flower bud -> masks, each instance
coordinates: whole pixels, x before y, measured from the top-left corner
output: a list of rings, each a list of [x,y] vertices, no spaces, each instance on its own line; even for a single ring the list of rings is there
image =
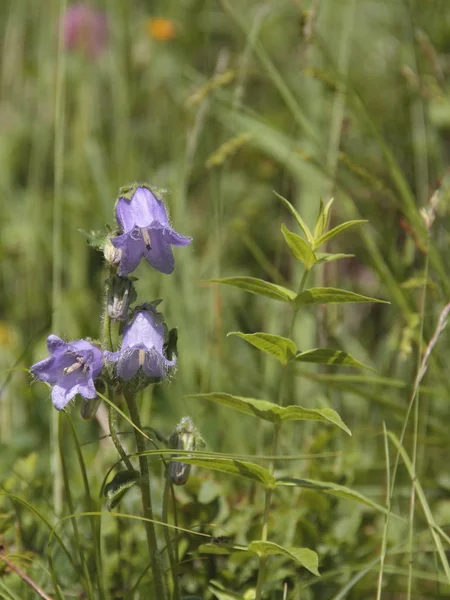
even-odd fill
[[[104,256],[107,263],[112,266],[116,266],[120,264],[121,259],[122,255],[122,250],[115,248],[111,242],[110,238],[108,237],[105,242],[103,250]]]
[[[193,451],[204,448],[205,444],[203,439],[190,417],[183,417],[171,435],[169,443],[171,448],[176,449]],[[174,485],[183,485],[187,482],[191,469],[191,465],[177,461],[171,460],[168,471],[169,478]]]
[[[115,321],[122,321],[126,320],[130,305],[136,300],[137,295],[133,285],[133,280],[128,278],[124,278],[114,274],[108,281],[107,309],[109,317]]]

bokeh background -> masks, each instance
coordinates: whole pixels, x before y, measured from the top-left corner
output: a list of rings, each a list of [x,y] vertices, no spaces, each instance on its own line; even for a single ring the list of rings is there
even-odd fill
[[[449,243],[450,55],[450,5],[448,0],[117,0],[92,3],[22,0],[0,4],[0,483],[53,523],[52,461],[57,450],[52,432],[53,409],[46,386],[31,382],[27,367],[46,355],[45,340],[51,331],[68,339],[99,336],[105,273],[102,255],[89,247],[83,232],[113,226],[115,199],[121,186],[141,180],[171,191],[166,200],[175,230],[195,238],[188,250],[175,249],[176,269],[172,276],[159,275],[143,263],[137,272],[140,300],[164,299],[162,306],[168,325],[179,329],[179,370],[171,382],[141,395],[142,419],[168,436],[183,415],[191,415],[211,450],[249,455],[269,453],[269,431],[250,418],[185,396],[200,392],[221,391],[273,401],[280,375],[279,364],[226,333],[265,331],[286,336],[289,319],[285,305],[207,282],[211,279],[233,275],[249,275],[296,288],[302,275],[279,231],[283,222],[295,231],[294,221],[273,190],[289,199],[312,227],[321,199],[335,198],[331,223],[360,218],[369,222],[332,241],[328,251],[353,253],[355,257],[328,266],[316,275],[316,285],[332,285],[387,300],[392,304],[310,308],[299,315],[294,337],[300,350],[322,346],[344,349],[377,372],[299,367],[289,382],[290,404],[337,409],[354,434],[351,438],[320,425],[287,425],[280,452],[298,458],[280,465],[280,472],[344,483],[384,505],[387,479],[383,425],[399,435],[404,424],[420,355],[435,329],[440,311],[450,299]],[[289,492],[276,500],[271,525],[274,540],[313,548],[319,553],[322,578],[314,578],[280,558],[271,562],[268,599],[375,598],[384,518],[368,508],[306,491]],[[442,332],[419,397],[417,472],[437,524],[450,525],[448,333]],[[245,543],[257,536],[262,507],[260,494],[246,483],[198,470],[179,494],[181,524]],[[182,538],[184,591],[202,598],[242,598],[254,588],[257,563],[247,558],[201,558],[196,553],[197,539]],[[48,530],[28,507],[2,499],[0,514],[0,543],[18,556],[18,563],[46,589],[52,590],[45,559]],[[119,533],[114,519],[104,524],[111,598],[145,598],[130,586],[145,561],[138,523]],[[416,598],[448,597],[449,592],[419,503],[413,542]],[[81,421],[77,403],[70,412],[82,445],[95,495],[114,457],[99,420]],[[395,519],[388,530],[383,599],[406,599],[408,523]],[[25,599],[36,597],[20,578],[4,568],[0,573],[0,597]],[[411,485],[406,471],[400,468],[394,496],[395,510],[407,516]],[[67,597],[82,597],[63,556],[55,557]],[[67,460],[72,464],[74,501],[84,493],[72,443],[67,439]],[[420,208],[431,210],[435,219],[428,236]],[[410,452],[412,426],[406,426],[405,449]],[[70,543],[71,529],[62,527]]]

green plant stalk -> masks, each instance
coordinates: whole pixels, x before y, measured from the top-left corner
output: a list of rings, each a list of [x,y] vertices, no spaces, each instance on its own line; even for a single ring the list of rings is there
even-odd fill
[[[52,267],[52,331],[59,331],[61,320],[63,255],[62,231],[63,227],[63,193],[64,159],[65,119],[64,103],[65,99],[65,89],[64,85],[65,75],[65,54],[63,48],[62,17],[66,9],[66,0],[59,0],[59,22],[61,23],[58,37],[54,116],[55,126],[54,151],[54,165],[52,231],[52,254],[53,258]],[[55,410],[51,415],[50,440],[51,453],[50,458],[50,465],[53,478],[53,504],[56,517],[60,516],[62,512],[62,494],[63,490],[62,467],[59,453],[58,432],[58,414]]]
[[[72,515],[76,513],[74,506],[71,493],[67,466],[65,457],[63,439],[63,431],[62,418],[65,413],[57,413],[58,419],[58,438],[61,466],[61,470],[69,511]],[[84,580],[83,585],[88,599],[93,600],[95,598],[89,572],[85,558],[77,523],[76,519],[71,519],[75,543],[79,556],[80,564]]]
[[[268,523],[270,510],[270,506],[273,490],[271,489],[266,489],[265,496],[265,502],[262,525],[261,540],[267,542],[268,534]],[[261,600],[262,596],[262,588],[264,583],[268,557],[263,555],[259,559],[259,566],[257,583],[255,595],[255,600]],[[269,466],[269,472],[273,475],[274,469],[274,457],[276,457],[281,429],[281,422],[274,424],[274,430],[272,456],[273,457]],[[284,394],[288,364],[283,369],[280,379],[278,394],[278,405],[284,406]],[[299,308],[293,307],[293,311],[288,333],[288,339],[292,337]],[[298,295],[304,291],[310,271],[305,268],[298,290]]]
[[[100,600],[105,600],[105,594],[103,576],[102,557],[100,545],[101,527],[101,519],[96,519],[93,515],[90,519],[95,558],[96,572],[99,597]],[[75,447],[82,477],[87,507],[87,511],[92,512],[96,510],[96,507],[91,494],[85,463],[79,442],[73,422],[69,415],[67,415],[71,430],[74,439]]]
[[[105,285],[105,289],[104,308],[102,318],[102,340],[103,344],[109,351],[113,351],[113,346],[111,326],[111,318],[108,313],[107,307],[109,291],[110,291],[110,284],[108,281]],[[111,269],[109,275],[110,279],[112,275]]]
[[[146,519],[145,524],[148,548],[153,576],[154,592],[154,597],[160,600],[165,600],[166,596],[164,583],[162,573],[158,559],[158,548],[155,528],[153,522],[153,513],[150,489],[150,475],[147,456],[145,456],[146,448],[145,440],[135,428],[134,430],[136,445],[139,455],[139,463],[141,476],[140,483],[143,511],[143,515]],[[139,411],[134,394],[124,390],[124,397],[126,401],[131,419],[138,428],[142,429]]]
[[[117,431],[117,412],[114,406],[110,404],[108,408],[109,426],[111,438],[123,462],[129,471],[134,471],[134,469],[130,459],[129,458],[121,443]]]
[[[415,501],[416,490],[413,479],[411,483],[409,518],[408,551],[409,551],[408,576],[407,599],[411,599],[413,576],[413,560],[414,538],[414,523]],[[420,319],[419,341],[417,365],[417,371],[419,374],[422,358],[423,335],[427,292],[427,284],[429,269],[429,256],[427,251],[425,262],[424,277],[424,284],[421,296]],[[412,466],[415,478],[418,475],[416,470],[417,464],[419,425],[420,391],[418,385],[415,397],[413,420],[413,437],[412,460]],[[427,236],[429,241],[430,235]]]
[[[178,576],[178,553],[176,549],[174,550],[173,546],[174,542],[171,537],[169,528],[164,526],[164,533],[171,571],[173,586],[173,591],[172,600],[181,600]],[[168,524],[169,507],[171,484],[167,473],[166,475],[163,499],[162,520],[163,522]]]

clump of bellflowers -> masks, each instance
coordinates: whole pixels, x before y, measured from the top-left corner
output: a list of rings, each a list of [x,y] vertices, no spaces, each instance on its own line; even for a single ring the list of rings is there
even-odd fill
[[[171,274],[175,265],[172,246],[185,246],[192,242],[190,238],[176,232],[170,225],[165,204],[156,190],[145,184],[134,184],[121,189],[115,206],[116,226],[105,234],[92,233],[87,235],[92,246],[102,251],[109,271],[105,286],[101,341],[83,339],[67,342],[53,334],[48,337],[47,344],[50,356],[33,365],[31,371],[35,378],[52,386],[51,396],[54,407],[61,411],[78,396],[82,397],[81,416],[88,419],[94,415],[101,397],[108,399],[110,435],[126,470],[119,470],[113,478],[102,490],[111,511],[131,487],[138,484],[141,489],[143,516],[152,573],[153,597],[166,600],[165,572],[159,561],[158,541],[154,527],[150,483],[151,476],[146,453],[146,436],[143,431],[136,394],[149,385],[164,381],[177,366],[177,330],[168,330],[163,315],[158,310],[161,299],[141,303],[132,307],[137,298],[133,273],[143,258],[155,272]],[[133,425],[139,465],[139,472],[123,448],[117,428],[117,410],[116,405],[124,401]],[[186,480],[191,466],[181,464],[178,468],[178,480]],[[181,441],[188,435],[188,426],[183,435],[180,431]]]
[[[96,383],[101,381],[110,389],[117,385],[131,386],[134,393],[152,383],[162,382],[176,367],[176,330],[168,330],[163,315],[156,309],[161,300],[144,303],[131,310],[137,296],[134,284],[136,278],[131,276],[143,258],[154,269],[165,274],[171,273],[175,267],[172,246],[185,246],[192,242],[190,238],[176,232],[169,223],[166,206],[153,188],[146,184],[134,184],[121,189],[115,208],[116,227],[99,241],[98,233],[90,235],[92,244],[103,251],[110,274],[106,281],[105,300],[103,319],[103,340],[99,341],[81,340],[66,342],[53,334],[48,337],[47,344],[50,356],[32,366],[31,371],[35,378],[52,386],[51,398],[56,409],[61,410],[78,395],[88,401],[97,399]]]

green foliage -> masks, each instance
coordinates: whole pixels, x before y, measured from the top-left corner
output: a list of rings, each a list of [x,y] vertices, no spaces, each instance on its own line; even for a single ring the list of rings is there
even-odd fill
[[[330,423],[335,425],[342,429],[351,435],[350,431],[339,416],[334,410],[328,408],[320,409],[308,409],[296,405],[283,407],[269,401],[240,397],[224,393],[209,393],[211,394],[193,395],[189,396],[193,398],[206,399],[246,414],[251,415],[275,424],[279,424],[284,421],[317,421]]]
[[[254,600],[261,557],[245,550],[261,541],[266,489],[254,468],[261,467],[278,481],[269,501],[266,544],[292,549],[313,548],[319,557],[321,577],[314,576],[285,554],[266,555],[262,600],[374,600],[387,596],[436,598],[449,596],[447,524],[450,518],[448,469],[449,441],[448,330],[441,330],[435,351],[426,350],[450,293],[448,140],[449,136],[449,0],[406,2],[270,2],[228,0],[163,3],[95,2],[107,12],[110,42],[96,61],[57,42],[61,11],[77,2],[0,2],[2,52],[0,254],[0,534],[1,538],[0,597],[33,600],[39,593],[2,561],[8,558],[48,597],[111,600],[155,597],[141,512],[139,479],[111,512],[101,484],[119,469],[117,453],[110,440],[104,400],[90,422],[79,418],[80,398],[69,409],[77,439],[64,429],[61,441],[67,484],[59,485],[57,427],[46,386],[30,384],[28,366],[45,355],[45,339],[56,327],[64,339],[98,338],[105,271],[102,256],[89,248],[85,238],[101,248],[105,223],[112,222],[117,191],[124,183],[143,180],[173,189],[167,199],[171,220],[195,240],[187,253],[175,250],[176,271],[160,279],[144,268],[138,272],[138,295],[164,299],[166,315],[178,330],[178,370],[169,384],[138,397],[156,522],[164,521],[165,473],[172,453],[164,444],[182,417],[190,413],[212,452],[181,487],[167,491],[169,528],[156,523],[159,553],[173,600]],[[121,398],[117,396],[117,434],[135,468],[134,425]],[[156,38],[154,17],[166,17],[174,27],[173,38]],[[415,388],[418,362],[428,355],[426,378]],[[287,423],[280,415],[317,416],[321,418]],[[373,366],[379,375],[347,370],[365,365]],[[205,284],[208,280],[223,280],[234,287]],[[225,338],[229,330],[248,343]],[[176,332],[171,333],[170,350],[175,352]],[[171,551],[178,567],[172,579]],[[210,469],[211,460],[226,470]],[[354,436],[340,435],[346,426]]]

